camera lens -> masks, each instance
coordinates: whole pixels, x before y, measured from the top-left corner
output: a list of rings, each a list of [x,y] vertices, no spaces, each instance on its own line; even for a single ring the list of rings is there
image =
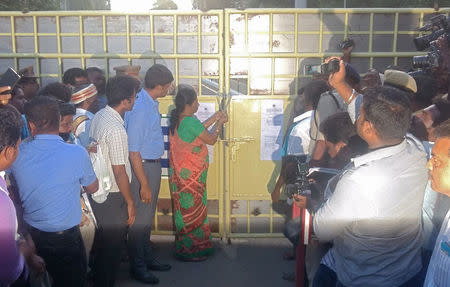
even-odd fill
[[[414,56],[413,59],[413,67],[416,68],[426,68],[430,66],[430,60],[428,55],[424,56]]]

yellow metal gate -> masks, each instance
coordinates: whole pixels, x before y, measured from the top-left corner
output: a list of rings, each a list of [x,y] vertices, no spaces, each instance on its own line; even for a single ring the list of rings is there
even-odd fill
[[[149,13],[127,14],[102,11],[34,12],[25,14],[18,12],[0,12],[0,67],[12,66],[17,69],[32,65],[42,84],[60,80],[63,72],[69,68],[97,66],[104,69],[107,77],[113,73],[113,67],[126,64],[141,65],[141,78],[153,63],[163,63],[173,72],[176,84],[183,83],[192,85],[199,93],[201,103],[210,103],[217,109],[216,95],[224,92],[233,98],[228,110],[230,120],[226,128],[225,139],[214,146],[208,178],[208,209],[210,222],[215,235],[228,237],[251,236],[280,236],[284,220],[285,206],[271,206],[270,193],[280,169],[278,155],[291,104],[299,87],[308,76],[303,75],[303,66],[320,63],[327,56],[339,54],[337,43],[347,37],[354,38],[356,45],[351,63],[362,73],[373,67],[383,70],[388,64],[409,68],[412,56],[421,54],[415,51],[411,40],[419,35],[415,29],[423,24],[434,11],[430,9],[268,9],[236,10],[227,9],[204,12],[153,11]],[[164,176],[154,226],[156,233],[169,234],[173,228],[171,206],[167,177]],[[173,104],[171,96],[161,100],[161,114],[167,114]],[[448,15],[450,8],[439,11]]]

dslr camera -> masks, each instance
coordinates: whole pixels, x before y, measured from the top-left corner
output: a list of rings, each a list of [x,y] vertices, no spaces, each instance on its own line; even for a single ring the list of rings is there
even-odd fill
[[[433,68],[439,66],[441,61],[441,53],[439,49],[437,44],[437,40],[440,36],[445,35],[448,44],[450,40],[450,18],[442,14],[431,18],[429,23],[419,29],[419,31],[433,31],[430,34],[420,37],[414,39],[413,41],[418,51],[423,51],[429,48],[430,52],[424,56],[413,56],[413,68],[428,69]]]
[[[286,163],[285,172],[286,186],[286,193],[289,198],[293,198],[293,195],[311,196],[310,186],[308,177],[309,171],[309,165],[307,162],[307,155],[289,155],[285,157]]]

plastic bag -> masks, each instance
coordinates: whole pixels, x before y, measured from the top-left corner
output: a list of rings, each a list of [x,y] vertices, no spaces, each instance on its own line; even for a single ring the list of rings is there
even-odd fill
[[[108,195],[111,188],[111,180],[108,168],[107,167],[101,150],[100,145],[97,145],[97,153],[90,153],[90,158],[96,175],[99,182],[99,186],[98,191],[92,194],[91,196],[94,201],[100,204],[106,201]]]

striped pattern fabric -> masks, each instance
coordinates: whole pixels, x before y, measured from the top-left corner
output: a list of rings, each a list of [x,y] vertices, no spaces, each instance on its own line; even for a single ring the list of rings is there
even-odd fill
[[[164,142],[164,152],[161,158],[162,176],[164,178],[168,178],[169,160],[169,151],[170,147],[169,142],[169,128],[170,122],[169,115],[167,114],[161,114],[161,125],[163,134]]]
[[[72,94],[71,101],[74,104],[78,104],[94,96],[95,95],[97,95],[97,91],[95,85],[91,84],[86,87]]]

